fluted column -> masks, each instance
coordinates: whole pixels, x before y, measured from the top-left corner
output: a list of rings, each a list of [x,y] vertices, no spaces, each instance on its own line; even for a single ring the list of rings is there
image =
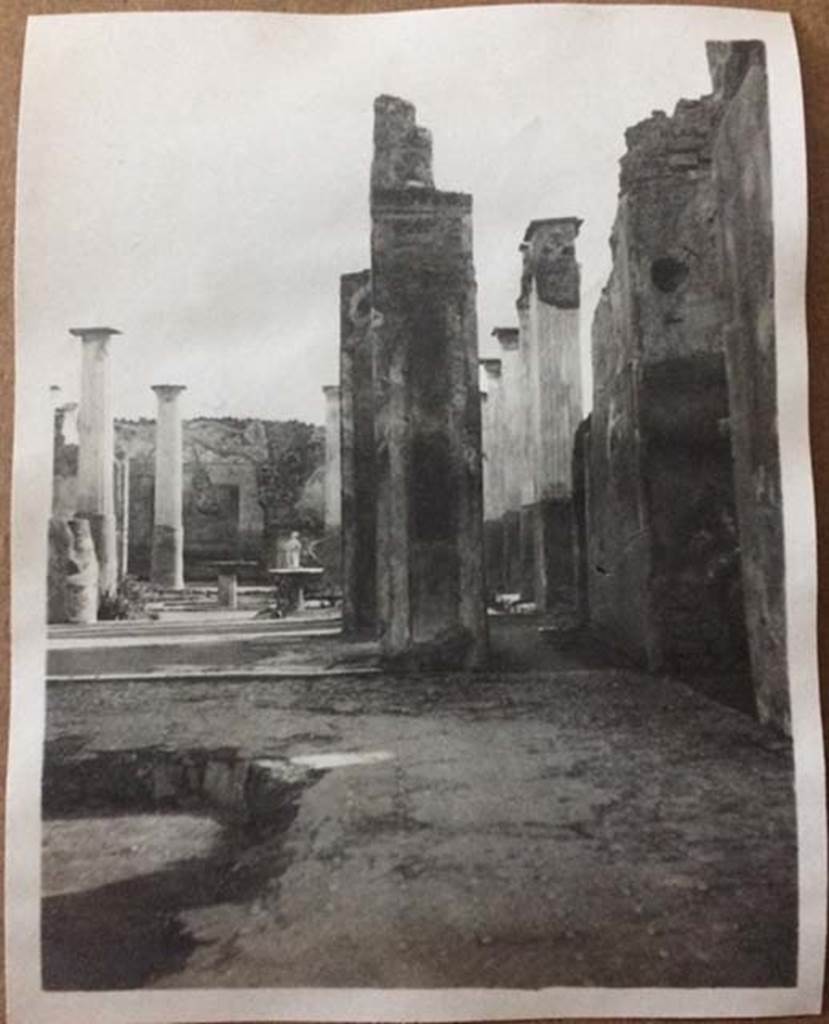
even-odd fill
[[[151,564],[151,577],[153,582],[168,589],[181,590],[184,586],[183,557],[184,542],[182,501],[183,483],[183,450],[181,414],[178,400],[180,395],[186,388],[182,385],[155,385],[152,389],[156,394],[158,402],[156,434],[154,522]]]
[[[81,398],[78,420],[79,447],[77,493],[77,516],[88,520],[99,567],[98,585],[100,597],[112,597],[117,589],[117,558],[113,479],[114,431],[109,347],[111,338],[121,332],[108,327],[70,328],[70,334],[82,340]]]

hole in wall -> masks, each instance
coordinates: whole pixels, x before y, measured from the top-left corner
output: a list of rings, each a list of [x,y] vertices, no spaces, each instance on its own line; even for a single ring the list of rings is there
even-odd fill
[[[687,278],[689,271],[685,263],[672,257],[660,257],[651,263],[651,280],[655,287],[663,293],[670,293],[675,291]]]

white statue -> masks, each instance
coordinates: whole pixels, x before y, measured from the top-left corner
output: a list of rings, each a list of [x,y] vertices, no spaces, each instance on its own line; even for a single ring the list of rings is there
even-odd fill
[[[302,545],[298,531],[293,531],[285,545],[286,567],[290,569],[300,568]]]

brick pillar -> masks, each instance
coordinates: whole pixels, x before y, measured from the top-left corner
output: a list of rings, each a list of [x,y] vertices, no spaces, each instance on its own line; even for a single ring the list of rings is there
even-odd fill
[[[378,493],[377,591],[380,634],[386,655],[422,654],[437,664],[477,665],[486,657],[487,631],[484,598],[480,404],[470,195],[440,192],[432,188],[429,133],[416,125],[413,105],[385,95],[375,101],[375,154],[372,170],[372,285]]]
[[[371,333],[371,276],[368,270],[341,276],[340,289],[341,346],[340,350],[342,526],[343,627],[346,632],[374,634],[376,628],[376,489],[374,423],[374,393]]]
[[[77,493],[77,516],[88,521],[98,565],[98,587],[100,597],[112,598],[117,591],[117,557],[113,478],[114,442],[110,356],[110,339],[121,332],[108,327],[70,328],[70,334],[81,339],[82,349],[81,396],[78,423],[79,443]]]

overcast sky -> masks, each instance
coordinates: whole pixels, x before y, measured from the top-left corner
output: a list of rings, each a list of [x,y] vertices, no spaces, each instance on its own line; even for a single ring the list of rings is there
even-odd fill
[[[75,399],[79,388],[79,343],[66,333],[72,326],[109,325],[124,332],[112,345],[116,415],[154,416],[154,383],[186,383],[185,414],[324,419],[321,386],[338,381],[339,275],[369,265],[368,193],[373,98],[386,91],[416,103],[419,122],[433,131],[436,186],[473,193],[481,355],[493,354],[491,327],[514,324],[520,265],[518,245],[530,219],[574,215],[585,219],[577,249],[582,266],[585,367],[591,314],[609,270],[608,237],[615,214],[619,158],[624,150],[624,129],[658,109],[672,110],[676,100],[710,91],[703,42],[712,35],[698,8],[683,20],[669,9],[560,9],[538,6],[341,17],[234,14],[82,15],[34,19],[28,32],[21,117],[19,212],[19,339],[40,352],[49,379]]]

